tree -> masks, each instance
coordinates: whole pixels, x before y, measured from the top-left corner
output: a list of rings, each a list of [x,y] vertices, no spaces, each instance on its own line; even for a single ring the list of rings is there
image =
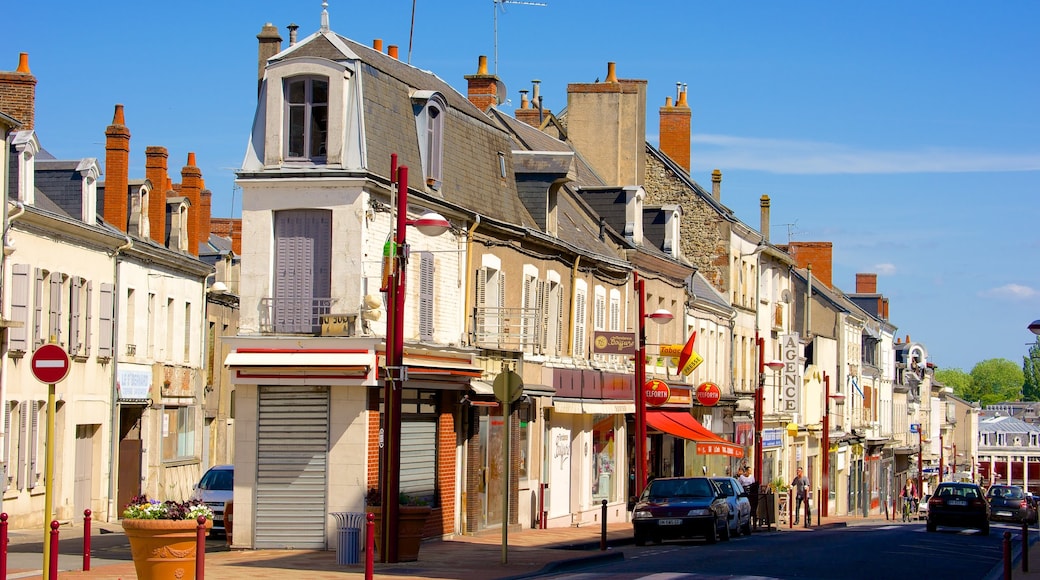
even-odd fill
[[[968,402],[973,402],[981,400],[981,394],[974,387],[970,375],[959,369],[939,369],[935,371],[934,378],[946,386],[953,388],[956,396]]]
[[[981,400],[983,406],[1001,402],[1021,400],[1024,375],[1021,369],[1011,361],[1006,359],[989,359],[980,362],[975,365],[970,373],[973,385],[983,393]]]
[[[1029,401],[1040,401],[1040,337],[1038,337],[1035,343],[1030,346],[1028,355],[1023,357],[1023,370],[1024,380],[1022,389],[1023,395],[1023,399]]]

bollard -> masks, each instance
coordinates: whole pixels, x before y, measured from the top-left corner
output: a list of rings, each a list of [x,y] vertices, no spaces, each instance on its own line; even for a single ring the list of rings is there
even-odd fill
[[[50,548],[49,557],[50,559],[48,569],[49,571],[48,580],[56,580],[58,577],[58,563],[59,541],[59,534],[58,530],[60,523],[54,519],[50,524]]]
[[[374,536],[374,523],[375,515],[372,513],[368,513],[366,526],[365,575],[365,580],[373,580],[373,574]]]
[[[197,519],[196,556],[196,564],[195,568],[196,580],[204,580],[204,573],[205,567],[204,563],[205,555],[206,524],[207,520],[206,516],[199,515]]]
[[[600,547],[600,551],[606,551],[607,547],[607,500],[603,499],[601,502],[601,528]]]
[[[82,571],[90,571],[91,536],[91,510],[89,509],[84,510],[83,547],[83,560]]]
[[[790,489],[788,492],[788,507],[789,513],[788,515],[789,529],[793,529],[793,524],[794,508],[793,504],[794,498],[793,493]]]
[[[7,578],[8,535],[8,514],[5,512],[0,514],[0,578]]]
[[[1022,524],[1022,572],[1029,572],[1029,524],[1024,520]]]
[[[1003,578],[1006,580],[1010,580],[1012,576],[1011,549],[1011,533],[1006,530],[1003,534]]]

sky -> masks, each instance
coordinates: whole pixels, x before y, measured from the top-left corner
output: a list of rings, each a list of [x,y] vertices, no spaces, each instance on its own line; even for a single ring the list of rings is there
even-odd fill
[[[658,146],[658,109],[685,83],[692,112],[692,176],[709,190],[712,169],[723,171],[722,200],[745,223],[759,229],[759,197],[772,198],[770,241],[833,242],[833,285],[853,293],[856,272],[878,273],[878,291],[890,299],[890,321],[898,327],[897,336],[923,343],[938,368],[970,370],[978,361],[1005,357],[1019,366],[1035,336],[1025,327],[1040,316],[1040,33],[1040,3],[1029,0],[988,2],[954,0],[845,2],[823,1],[601,1],[423,0],[414,0],[329,0],[331,29],[366,45],[377,38],[400,47],[400,59],[437,74],[463,94],[482,54],[508,89],[507,113],[519,106],[520,92],[539,78],[545,107],[557,113],[566,107],[566,84],[606,78],[607,62],[616,62],[619,78],[647,80],[647,141]],[[266,22],[278,26],[287,47],[287,24],[298,23],[300,40],[319,29],[322,6],[319,0],[133,2],[118,0],[95,2],[12,2],[3,8],[5,27],[0,39],[0,70],[13,71],[23,51],[37,80],[36,127],[42,146],[60,159],[104,158],[104,132],[120,102],[131,134],[131,178],[143,178],[145,146],[167,146],[172,178],[193,151],[213,199],[213,216],[240,216],[241,204],[233,174],[242,162],[255,109],[258,33]]]

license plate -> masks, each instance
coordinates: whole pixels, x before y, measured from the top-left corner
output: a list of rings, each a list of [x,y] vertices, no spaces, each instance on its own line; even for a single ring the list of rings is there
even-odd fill
[[[961,500],[950,500],[947,505],[954,506],[967,506],[967,501]]]
[[[682,525],[682,520],[680,519],[661,519],[658,523],[663,526],[667,526]]]
[[[1011,517],[1013,513],[1006,511],[998,511],[995,515],[1002,517]]]

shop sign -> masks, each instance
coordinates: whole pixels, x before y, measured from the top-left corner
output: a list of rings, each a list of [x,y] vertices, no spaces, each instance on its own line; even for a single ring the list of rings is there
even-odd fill
[[[773,448],[782,447],[785,430],[781,428],[768,428],[762,430],[762,448]]]
[[[652,406],[659,406],[667,402],[670,394],[669,386],[662,381],[654,379],[647,382],[645,386],[645,400],[647,405]]]
[[[598,354],[619,355],[628,355],[630,356],[635,354],[635,333],[627,332],[613,332],[595,331],[593,341],[594,353]]]
[[[705,382],[698,386],[696,393],[697,401],[704,406],[713,406],[717,404],[721,396],[721,389],[715,384],[711,382]]]
[[[800,403],[801,393],[800,383],[801,383],[799,359],[799,338],[797,333],[780,335],[781,359],[784,364],[781,376],[782,385],[781,400],[783,413],[797,413],[801,407]]]

